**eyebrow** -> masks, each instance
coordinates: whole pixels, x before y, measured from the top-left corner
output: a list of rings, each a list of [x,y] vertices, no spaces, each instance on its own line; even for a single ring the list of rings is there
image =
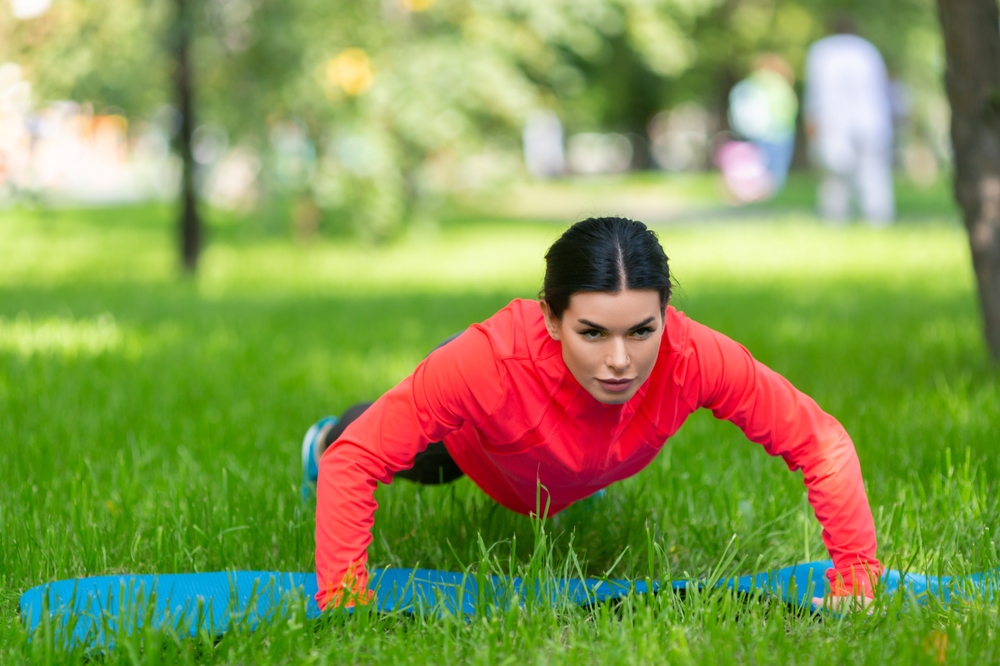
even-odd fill
[[[578,322],[595,329],[603,331],[608,331],[607,328],[599,324],[580,318]],[[630,327],[628,330],[634,330],[642,327],[654,322],[657,318],[652,316]]]

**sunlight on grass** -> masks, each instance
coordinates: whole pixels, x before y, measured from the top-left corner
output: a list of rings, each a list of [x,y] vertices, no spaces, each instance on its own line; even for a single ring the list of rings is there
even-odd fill
[[[303,248],[283,244],[212,248],[207,254],[199,286],[209,296],[246,290],[275,294],[283,291],[354,294],[425,291],[452,293],[516,289],[531,297],[540,289],[544,268],[543,253],[561,232],[562,226],[486,223],[405,241],[384,248],[328,243]],[[798,281],[842,280],[900,287],[918,282],[923,288],[953,290],[971,287],[968,252],[963,230],[953,225],[931,225],[884,230],[827,228],[814,223],[786,222],[773,224],[732,222],[701,227],[654,226],[671,260],[672,271],[682,286],[739,284],[794,284]]]
[[[111,315],[105,315],[92,320],[78,320],[54,318],[34,320],[25,313],[11,321],[0,316],[0,353],[7,352],[29,357],[35,354],[58,354],[66,356],[91,356],[117,349],[122,345],[123,334]]]
[[[456,231],[412,237],[384,247],[371,247],[352,242],[343,243],[322,242],[302,247],[280,243],[262,244],[249,247],[211,247],[205,256],[204,271],[199,277],[199,287],[207,296],[218,296],[231,292],[280,293],[291,290],[301,293],[371,294],[401,292],[467,293],[519,287],[533,293],[541,287],[542,254],[560,232],[559,228],[519,225],[485,224]]]
[[[956,225],[899,226],[887,229],[853,228],[832,228],[805,221],[789,221],[775,224],[755,223],[733,223],[683,228],[659,228],[660,236],[670,258],[673,271],[681,283],[730,285],[750,283],[795,285],[799,281],[839,281],[849,283],[869,283],[881,287],[913,287],[950,292],[970,289],[973,282],[965,231]]]
[[[228,293],[295,294],[465,293],[514,289],[531,297],[541,288],[545,250],[560,234],[565,225],[483,221],[433,230],[417,230],[386,246],[371,246],[356,241],[324,240],[298,245],[279,239],[260,239],[238,244],[208,243],[198,278],[198,289],[206,296],[219,297]],[[883,230],[862,227],[830,228],[808,218],[785,218],[780,222],[740,221],[714,222],[703,225],[654,225],[670,258],[672,270],[682,287],[741,283],[793,285],[797,282],[841,280],[902,287],[915,282],[928,289],[970,289],[972,279],[964,230],[954,223],[902,225]],[[59,212],[38,216],[24,211],[5,214],[5,224],[0,226],[0,284],[135,283],[173,284],[178,274],[165,213],[140,210],[99,216],[85,223]],[[157,223],[129,224],[129,220],[151,216]]]

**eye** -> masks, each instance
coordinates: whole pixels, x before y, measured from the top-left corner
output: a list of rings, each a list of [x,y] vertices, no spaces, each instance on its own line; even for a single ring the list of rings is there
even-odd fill
[[[595,341],[600,339],[604,336],[603,332],[596,329],[587,329],[579,333],[586,340],[591,341]]]
[[[644,326],[634,330],[631,332],[632,337],[640,339],[645,339],[649,337],[656,329],[648,326]]]

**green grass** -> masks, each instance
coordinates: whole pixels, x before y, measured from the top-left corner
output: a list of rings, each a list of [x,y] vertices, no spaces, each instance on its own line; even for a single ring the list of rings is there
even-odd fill
[[[331,239],[304,245],[217,229],[196,281],[177,277],[168,212],[155,208],[54,212],[0,212],[0,598],[0,664],[85,661],[83,653],[61,653],[44,634],[29,642],[18,617],[17,598],[28,587],[60,578],[121,572],[177,572],[234,569],[311,570],[314,516],[298,499],[298,440],[315,418],[375,396],[397,382],[441,339],[539,287],[544,250],[562,228],[523,222],[445,224],[378,249]],[[954,574],[998,567],[1000,382],[983,349],[964,233],[949,215],[883,230],[825,228],[809,218],[659,228],[680,285],[674,303],[693,317],[737,339],[842,420],[856,442],[877,524],[882,559],[891,566]],[[602,663],[936,663],[942,649],[950,664],[999,661],[997,601],[906,609],[881,601],[874,615],[822,620],[804,618],[776,604],[740,602],[724,592],[681,601],[668,594],[595,609],[533,607],[466,620],[359,614],[310,622],[294,616],[251,634],[236,631],[217,642],[155,634],[134,636],[97,663],[355,663],[359,662]],[[753,571],[826,556],[800,480],[732,427],[699,412],[646,471],[614,486],[590,512],[576,507],[542,526],[498,508],[466,479],[441,489],[401,483],[381,488],[371,561],[377,565],[557,572],[577,565],[588,575],[679,577]]]

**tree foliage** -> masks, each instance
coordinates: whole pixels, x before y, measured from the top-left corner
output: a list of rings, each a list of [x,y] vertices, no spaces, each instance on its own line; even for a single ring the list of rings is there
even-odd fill
[[[807,45],[823,35],[836,12],[851,11],[866,34],[882,49],[893,71],[919,91],[938,89],[941,47],[930,0],[558,0],[189,0],[196,21],[192,49],[198,121],[226,129],[230,146],[243,145],[265,157],[264,184],[270,193],[282,193],[320,208],[372,238],[385,237],[402,221],[432,205],[442,190],[467,187],[516,168],[516,150],[523,121],[533,109],[554,108],[571,130],[617,130],[642,134],[652,114],[684,101],[698,101],[721,117],[727,92],[761,51],[779,52],[800,72]],[[170,98],[172,62],[167,43],[172,5],[168,0],[123,0],[113,3],[57,0],[46,15],[26,22],[0,17],[0,58],[24,65],[41,98],[91,100],[98,108],[119,107],[132,117],[145,117]]]

